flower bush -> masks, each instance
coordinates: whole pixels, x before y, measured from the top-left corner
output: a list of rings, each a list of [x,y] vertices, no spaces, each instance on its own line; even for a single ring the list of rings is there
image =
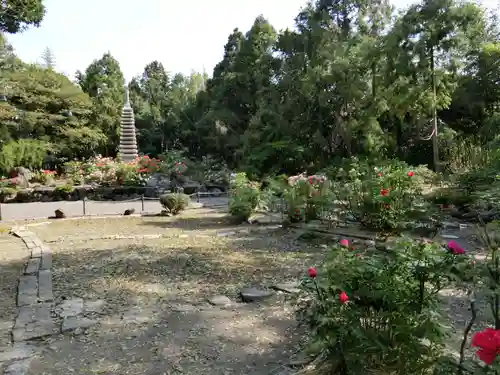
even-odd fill
[[[55,182],[56,171],[44,170],[39,170],[41,171],[34,172],[32,175],[30,182],[43,184],[44,185],[48,185]]]
[[[95,183],[104,186],[122,185],[129,186],[144,186],[149,176],[154,173],[160,170],[161,165],[159,159],[151,158],[148,156],[141,156],[132,162],[126,163],[119,162],[111,158],[98,157],[84,162],[72,161],[65,164],[65,173],[75,185]]]
[[[353,161],[349,170],[340,168],[337,172],[337,177],[340,181],[336,182],[333,189],[344,211],[365,226],[372,229],[385,230],[402,229],[412,224],[412,221],[428,214],[431,207],[423,200],[422,189],[423,177],[421,177],[407,165],[401,162],[394,162],[375,168]]]
[[[353,248],[346,239],[329,252],[327,259],[319,269],[309,268],[302,284],[303,293],[297,301],[299,318],[308,325],[311,331],[310,353],[316,356],[316,374],[402,374],[430,374],[440,369],[446,335],[442,325],[442,311],[439,305],[438,292],[454,283],[463,284],[463,276],[474,272],[470,259],[460,250],[459,244],[449,244],[445,247],[434,243],[401,238],[391,245],[383,248]]]
[[[230,197],[229,202],[229,213],[237,220],[242,222],[248,219],[254,212],[258,205],[260,197],[260,184],[249,180],[245,173],[236,173],[231,181]]]
[[[318,219],[322,210],[330,200],[331,196],[329,189],[329,184],[327,178],[322,175],[307,175],[305,173],[288,178],[288,185],[284,191],[284,196],[287,206],[288,216],[289,222],[308,221]]]

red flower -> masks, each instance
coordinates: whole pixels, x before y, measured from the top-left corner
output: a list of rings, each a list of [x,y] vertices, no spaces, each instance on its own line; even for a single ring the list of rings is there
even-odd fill
[[[472,339],[472,346],[480,348],[475,352],[481,361],[490,366],[494,361],[496,357],[500,352],[500,330],[496,330],[491,328],[487,328],[482,331],[475,333]]]
[[[408,177],[413,177],[414,176],[414,172],[412,171],[410,171],[407,173]]]
[[[343,247],[349,247],[349,241],[346,239],[341,239],[339,242],[340,246]]]
[[[378,177],[382,177],[383,174],[379,172],[377,175]]]
[[[310,267],[307,271],[309,277],[311,278],[315,278],[317,275],[317,271],[314,267]]]
[[[346,304],[349,299],[348,295],[343,291],[339,294],[339,300],[341,304]]]
[[[385,189],[381,189],[380,191],[380,195],[383,196],[387,196],[389,194],[389,190]]]
[[[465,251],[459,244],[452,240],[448,242],[447,246],[449,250],[450,250],[452,254],[457,255],[464,254],[465,252]]]

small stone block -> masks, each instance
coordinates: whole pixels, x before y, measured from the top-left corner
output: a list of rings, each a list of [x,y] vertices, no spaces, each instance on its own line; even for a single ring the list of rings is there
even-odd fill
[[[218,295],[208,298],[208,302],[213,305],[216,306],[225,306],[230,305],[233,303],[232,302],[227,296],[221,295]]]
[[[7,367],[4,373],[4,375],[23,375],[28,374],[30,369],[31,363],[34,357],[30,358],[28,358],[17,361],[12,363],[8,366]]]
[[[43,241],[37,237],[34,237],[32,240],[34,244],[36,244],[38,246],[43,247],[44,245]]]
[[[43,270],[50,270],[52,266],[52,253],[43,251],[42,253],[40,269]]]
[[[28,275],[24,275],[19,278],[18,299],[18,306],[30,305],[37,302],[38,291],[37,282],[37,276]]]
[[[270,297],[273,295],[273,292],[265,290],[257,289],[258,288],[248,287],[250,288],[245,288],[240,291],[240,295],[243,302],[249,302],[260,301]]]
[[[291,283],[287,283],[277,284],[274,286],[272,288],[278,291],[281,291],[287,293],[299,293],[300,291],[300,287],[299,289],[300,283],[296,283],[292,282]]]
[[[84,307],[84,303],[83,299],[79,298],[75,298],[73,299],[65,300],[63,303],[58,306],[57,310],[60,316],[63,318],[73,317],[82,314]]]
[[[38,276],[38,281],[39,287],[38,294],[40,301],[52,301],[53,299],[52,282],[52,274],[50,270],[40,270]]]
[[[13,331],[13,338],[14,342],[20,342],[35,339],[46,337],[51,335],[55,333],[55,324],[51,321],[45,321],[43,322],[38,322],[30,323],[24,328],[15,328]]]
[[[26,239],[25,242],[25,244],[28,249],[32,249],[38,246],[33,242],[29,240]]]
[[[94,301],[85,301],[84,304],[84,312],[87,313],[101,313],[104,308],[105,304],[105,300],[96,300]]]
[[[25,275],[30,275],[34,274],[39,271],[40,265],[40,258],[31,258],[30,260],[29,258],[25,271]]]
[[[45,244],[42,244],[41,246],[43,254],[44,253],[52,253],[52,248]]]
[[[31,248],[31,257],[34,258],[40,258],[42,255],[42,248],[38,246]]]
[[[16,361],[28,358],[36,354],[36,349],[32,346],[25,343],[17,343],[12,346],[0,348],[0,362]]]
[[[51,304],[40,303],[33,305],[27,306],[23,306],[19,308],[19,313],[16,319],[15,325],[15,329],[26,327],[29,323],[44,322],[51,322],[51,313],[50,315],[51,308]]]
[[[62,332],[66,332],[75,330],[80,329],[85,329],[90,327],[98,323],[97,320],[90,319],[81,317],[68,317],[63,320],[61,330]]]

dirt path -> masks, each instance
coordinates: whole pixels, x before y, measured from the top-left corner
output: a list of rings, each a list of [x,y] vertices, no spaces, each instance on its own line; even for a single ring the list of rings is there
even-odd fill
[[[94,323],[86,330],[79,329],[50,337],[38,343],[39,355],[30,365],[28,375],[106,374],[121,375],[205,374],[209,375],[238,374],[262,375],[287,373],[286,364],[297,349],[300,339],[291,307],[285,294],[276,293],[261,302],[239,303],[237,296],[242,287],[252,286],[264,290],[276,283],[298,280],[308,266],[314,265],[320,254],[317,250],[297,243],[281,233],[262,231],[248,232],[248,227],[230,227],[222,214],[207,210],[201,217],[200,211],[192,216],[188,213],[183,218],[134,218],[115,220],[62,221],[29,228],[53,250],[53,289],[55,298],[52,316],[63,315],[63,306],[83,304],[83,316]],[[219,302],[214,306],[206,301],[213,296],[227,297],[229,305]]]

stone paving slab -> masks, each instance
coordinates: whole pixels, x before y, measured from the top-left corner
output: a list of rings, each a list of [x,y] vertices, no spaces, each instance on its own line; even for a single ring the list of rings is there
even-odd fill
[[[52,281],[52,272],[49,270],[40,270],[38,273],[38,297],[39,301],[47,302],[48,301],[53,301],[54,297],[53,298]]]
[[[18,306],[23,306],[32,304],[37,303],[38,299],[38,283],[36,275],[24,275],[19,278],[18,297],[17,302],[18,300]]]
[[[29,258],[24,274],[27,275],[33,275],[37,273],[40,267],[41,262],[40,258],[31,258],[30,260]]]

